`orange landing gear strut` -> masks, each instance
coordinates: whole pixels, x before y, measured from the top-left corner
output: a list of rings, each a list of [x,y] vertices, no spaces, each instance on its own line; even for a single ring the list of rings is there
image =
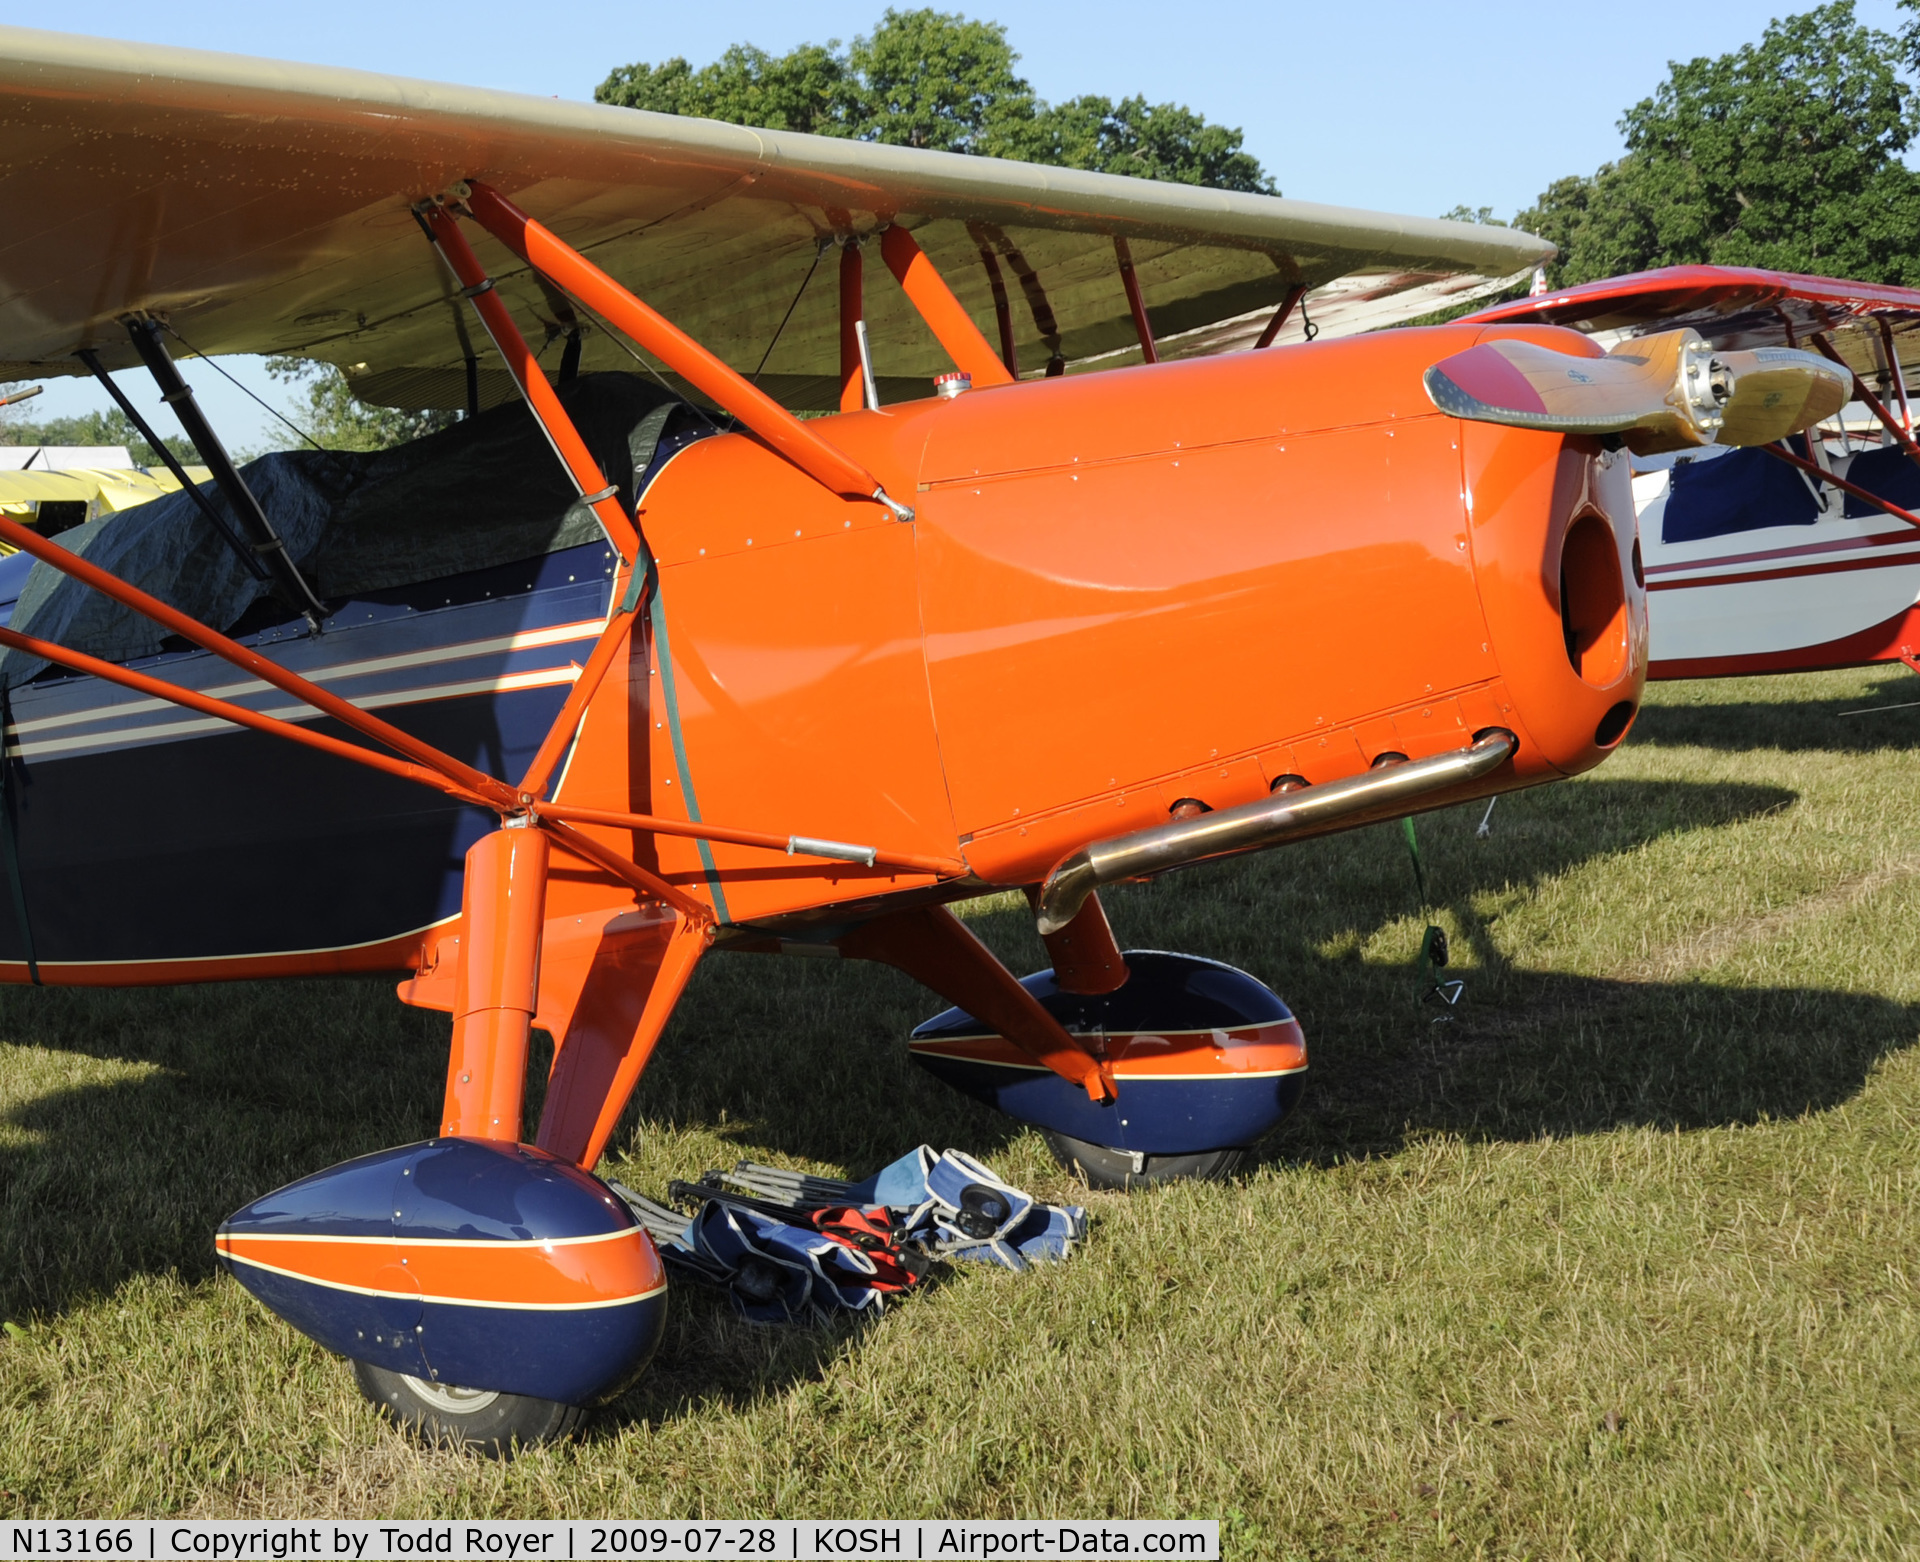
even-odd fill
[[[462,912],[462,934],[457,958],[454,1021],[441,1134],[518,1143],[520,1138],[530,1027],[537,1004],[549,850],[548,838],[538,828],[501,828],[483,837],[467,853]]]
[[[1081,995],[1100,995],[1118,990],[1128,979],[1129,971],[1097,894],[1090,894],[1072,919],[1057,931],[1042,936],[1051,961],[1056,985],[1061,991]],[[1036,884],[1027,890],[1029,902],[1038,909],[1040,890]]]
[[[1112,1069],[1062,1026],[969,929],[944,907],[932,906],[889,914],[864,924],[835,942],[845,956],[891,964],[993,1029],[1022,1052],[1058,1076],[1084,1089],[1089,1100],[1098,1103],[1118,1098]]]

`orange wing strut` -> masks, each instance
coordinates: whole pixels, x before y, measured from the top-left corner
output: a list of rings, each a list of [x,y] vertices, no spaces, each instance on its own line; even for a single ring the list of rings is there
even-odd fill
[[[650,568],[651,560],[633,522],[625,514],[614,485],[608,484],[539,365],[449,210],[429,206],[421,215],[427,232],[459,281],[523,393],[531,410],[582,496],[604,528],[628,572]],[[522,801],[540,797],[583,720],[591,700],[630,634],[638,601],[630,572],[615,580],[615,610],[516,790]]]
[[[624,562],[635,563],[641,549],[637,532],[620,505],[616,490],[606,479],[563,410],[557,396],[488,277],[447,208],[428,205],[421,214],[427,231],[455,274],[562,463]]]
[[[805,837],[743,830],[648,815],[566,805],[540,803],[532,809],[540,820],[608,825],[619,828],[775,850],[790,854],[811,855],[951,877],[966,871],[966,864],[959,859],[922,856]],[[831,853],[809,850],[814,846],[841,848]]]
[[[194,691],[49,642],[0,628],[0,644],[170,703],[275,736],[441,791],[467,802],[490,807],[488,799],[431,769],[355,745],[228,701]]]
[[[601,634],[517,789],[521,801],[530,804],[542,794],[584,718],[590,702],[617,656],[626,648],[637,614],[638,594],[632,590],[633,574],[648,569],[649,560],[632,563],[627,574],[615,580],[613,590],[620,593],[623,579],[628,582],[624,598],[616,600],[611,619]]]
[[[438,750],[241,645],[13,521],[0,516],[0,539],[251,674],[452,782],[492,807],[518,808],[517,796],[499,781]]]
[[[908,297],[958,369],[969,374],[976,388],[1014,383],[1013,377],[910,233],[897,224],[886,229],[881,241],[882,257]]]
[[[1116,236],[1113,240],[1123,285],[1143,354],[1144,361],[1150,365],[1159,361],[1152,330],[1126,238]]]
[[[828,442],[754,385],[490,187],[477,182],[470,184],[468,201],[476,220],[530,266],[614,324],[692,386],[727,410],[781,455],[831,491],[853,498],[878,500],[898,515],[903,508],[886,497],[878,479],[866,468]]]

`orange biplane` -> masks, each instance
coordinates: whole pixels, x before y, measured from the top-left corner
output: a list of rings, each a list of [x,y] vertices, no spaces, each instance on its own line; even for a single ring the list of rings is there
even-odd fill
[[[1305,1045],[1285,1005],[1251,977],[1195,956],[1121,952],[1099,906],[1102,885],[1581,773],[1625,736],[1647,672],[1645,604],[1625,448],[1773,440],[1831,412],[1842,387],[1826,360],[1800,352],[1716,353],[1682,330],[1610,354],[1560,327],[1469,325],[1312,340],[1312,312],[1374,326],[1525,273],[1550,249],[1515,232],[262,62],[0,29],[0,378],[149,368],[214,480],[52,540],[0,518],[6,737],[0,975],[17,982],[112,985],[357,971],[399,973],[401,998],[454,1016],[441,1136],[324,1171],[247,1206],[217,1236],[223,1261],[267,1306],[356,1363],[367,1392],[438,1436],[537,1439],[640,1369],[658,1339],[665,1279],[646,1230],[593,1169],[693,968],[711,952],[830,954],[897,965],[955,1006],[910,1043],[933,1073],[1044,1130],[1063,1159],[1108,1184],[1217,1170],[1280,1120],[1299,1092]],[[468,411],[456,426],[394,452],[294,452],[235,468],[174,365],[173,350],[294,353],[338,366],[366,400]],[[1018,980],[950,912],[955,901],[1011,887],[1029,892],[1053,967]],[[529,1028],[557,1043],[541,1121],[521,1143]],[[1239,328],[1258,350],[1190,357]]]

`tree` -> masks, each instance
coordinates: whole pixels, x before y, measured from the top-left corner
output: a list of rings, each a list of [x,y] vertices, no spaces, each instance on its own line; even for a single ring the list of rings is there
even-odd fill
[[[994,156],[1261,193],[1278,193],[1235,129],[1211,124],[1183,105],[1087,96],[1050,107],[1019,74],[1004,26],[928,9],[888,10],[873,30],[843,49],[836,39],[776,56],[749,45],[734,45],[716,62],[695,70],[682,58],[617,67],[595,91],[596,100],[628,107],[884,143]]]
[[[1181,104],[1150,104],[1138,94],[1115,103],[1106,97],[1087,95],[1053,106],[1042,105],[1006,153],[1032,161],[1103,172],[1257,193],[1278,193],[1256,158],[1242,150],[1242,132],[1210,123]]]
[[[1670,64],[1668,80],[1620,120],[1627,154],[1590,176],[1559,179],[1514,224],[1557,243],[1561,251],[1548,275],[1555,286],[1656,266],[1704,263],[1833,274],[1875,281],[1920,284],[1920,176],[1899,160],[1920,129],[1915,92],[1899,75],[1905,53],[1899,39],[1856,23],[1851,0],[1838,1],[1770,24],[1759,43],[1719,57]]]
[[[114,409],[36,420],[0,412],[0,446],[124,446],[135,465],[153,467],[162,465],[161,458],[140,434],[123,410]],[[162,436],[163,441],[182,462],[198,462],[198,456],[185,436]]]
[[[857,107],[854,134],[863,140],[983,155],[1007,155],[1040,105],[1028,83],[1013,71],[1018,58],[1007,42],[1004,27],[925,9],[902,12],[889,9],[871,34],[855,38],[847,56],[847,82]]]
[[[594,93],[597,101],[668,114],[696,116],[761,127],[847,137],[855,133],[851,119],[852,97],[846,79],[847,61],[829,46],[804,45],[785,56],[773,56],[750,45],[734,45],[716,62],[695,72],[681,56],[654,67],[643,63],[616,68]]]
[[[265,364],[271,377],[304,390],[304,405],[297,406],[290,420],[320,445],[328,449],[365,451],[388,448],[450,426],[458,418],[456,413],[431,409],[413,411],[379,407],[360,401],[353,394],[343,373],[336,367],[294,357],[270,357]]]

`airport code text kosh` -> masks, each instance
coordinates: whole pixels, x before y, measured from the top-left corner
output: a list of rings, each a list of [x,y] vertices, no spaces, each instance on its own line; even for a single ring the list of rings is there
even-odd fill
[[[748,1561],[829,1562],[842,1558],[868,1558],[886,1562],[1045,1562],[1049,1559],[1136,1558],[1218,1562],[1218,1521],[754,1521],[727,1523],[626,1521],[331,1522],[143,1521],[9,1525],[0,1558],[144,1559],[148,1562],[284,1562],[293,1558],[337,1562],[378,1562],[382,1559],[486,1559],[490,1562],[526,1562],[530,1559],[644,1559],[648,1562],[690,1562],[736,1558]]]

